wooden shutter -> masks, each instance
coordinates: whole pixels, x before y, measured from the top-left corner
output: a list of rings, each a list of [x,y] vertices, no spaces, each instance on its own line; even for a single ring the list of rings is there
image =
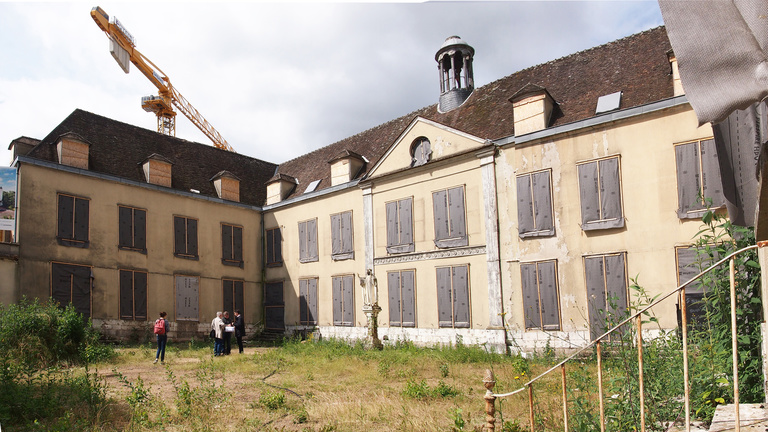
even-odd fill
[[[448,213],[448,193],[444,190],[441,191],[433,192],[433,207],[435,230],[435,239],[440,240],[445,239],[450,237],[450,231]]]
[[[299,279],[299,302],[300,316],[299,322],[302,324],[306,324],[308,321],[308,314],[309,316],[308,307],[308,294],[307,279]]]
[[[298,226],[299,234],[299,239],[300,243],[299,247],[300,257],[300,261],[304,262],[308,260],[308,250],[307,227],[307,222],[300,222]]]
[[[233,298],[234,290],[234,281],[225,279],[222,281],[223,291],[223,298],[222,309],[225,311],[233,311],[234,303],[234,296]]]
[[[624,254],[617,254],[605,256],[606,289],[608,307],[606,310],[610,312],[614,317],[622,316],[626,310],[627,306],[627,287]],[[614,318],[612,324],[617,324],[616,319]]]
[[[68,265],[57,263],[52,263],[51,272],[51,297],[58,302],[61,307],[66,307],[71,302],[72,296],[72,275],[70,271],[67,271]]]
[[[341,235],[342,227],[341,214],[335,214],[331,216],[331,222],[332,244],[332,254],[335,255],[340,254],[343,250],[342,233]]]
[[[350,326],[354,325],[354,276],[350,275],[343,277],[343,325]]]
[[[139,320],[147,320],[147,300],[148,278],[148,274],[145,272],[134,271],[133,274],[133,286],[134,294],[133,292],[134,306],[134,319]]]
[[[448,190],[448,199],[450,223],[450,238],[461,238],[466,237],[465,207],[464,202],[464,187],[457,187]]]
[[[139,209],[133,209],[133,247],[138,249],[145,250],[146,248],[146,211]]]
[[[725,204],[721,175],[720,174],[720,165],[718,159],[716,147],[713,139],[701,141],[702,188],[702,193],[704,197],[712,200],[712,207],[715,208]]]
[[[604,260],[602,256],[596,257],[585,257],[584,260],[586,284],[588,301],[588,312],[590,323],[590,332],[592,341],[603,334],[606,329],[605,324],[606,299],[604,271]]]
[[[343,296],[342,277],[333,277],[332,280],[333,313],[333,324],[337,326],[343,325]]]
[[[617,156],[612,158],[601,160],[599,164],[601,208],[601,219],[616,219],[622,217],[621,202],[619,171],[619,162]]]
[[[119,245],[125,247],[134,247],[133,220],[133,208],[119,206],[118,209],[119,215],[118,236]]]
[[[85,318],[89,318],[91,315],[91,267],[75,265],[69,266],[73,276],[72,279],[72,302],[75,308],[75,311],[82,314]]]
[[[552,199],[550,189],[550,174],[548,170],[531,174],[532,189],[533,193],[535,227],[536,231],[543,232],[549,232],[553,230],[552,209]]]
[[[468,285],[468,266],[463,265],[452,267],[453,310],[453,315],[454,327],[461,328],[468,328],[470,320],[469,288]]]
[[[543,329],[548,330],[560,330],[559,304],[557,282],[556,265],[554,261],[538,262],[539,291]]]
[[[184,320],[195,321],[199,320],[199,279],[196,277],[176,275],[176,320]]]
[[[198,235],[197,226],[198,222],[194,219],[187,219],[187,254],[197,256],[198,254]]]
[[[402,315],[402,327],[415,327],[415,270],[405,270],[400,273]]]
[[[241,310],[241,315],[245,313],[244,308],[244,282],[241,280],[233,281],[234,285],[234,303],[233,310]]]
[[[536,265],[535,263],[520,264],[521,274],[521,280],[523,296],[523,302],[525,325],[525,329],[536,328],[541,328],[540,303],[538,291],[538,281]]]
[[[389,308],[389,324],[394,327],[402,325],[402,318],[401,313],[402,309],[401,300],[401,280],[399,271],[387,272],[387,277]]]
[[[317,324],[318,320],[318,311],[317,313],[318,305],[318,278],[314,278],[307,281],[307,320],[309,324]]]
[[[451,267],[440,267],[436,269],[437,289],[438,313],[439,327],[452,327],[453,323],[453,315],[452,306],[453,302],[451,284],[452,280]]]
[[[531,188],[531,175],[524,175],[517,177],[517,200],[518,222],[518,231],[521,236],[526,233],[533,232],[535,228],[534,224],[533,207],[533,198]]]
[[[75,199],[75,216],[74,239],[83,242],[87,242],[89,238],[89,200],[77,198],[79,199]]]
[[[599,198],[599,187],[597,169],[598,167],[597,162],[591,162],[578,165],[578,169],[581,209],[582,224],[586,224],[600,219],[599,211],[600,207]]]
[[[186,246],[187,242],[186,237],[187,233],[186,228],[185,218],[179,217],[174,217],[174,254],[186,254]]]
[[[678,212],[678,216],[682,218],[686,218],[688,212],[701,207],[698,196],[699,192],[700,179],[698,155],[698,147],[697,142],[675,146],[676,159],[677,177],[679,207]]]
[[[412,203],[412,199],[410,198],[399,201],[399,220],[400,240],[400,244],[405,245],[411,245],[411,248],[407,251],[413,251],[413,236]]]
[[[120,284],[120,318],[124,320],[134,320],[134,300],[133,277],[133,272],[126,270],[120,270],[119,274]]]
[[[391,202],[386,204],[387,244],[387,246],[395,246],[400,244],[399,236],[398,217],[398,210],[397,202]]]
[[[233,260],[233,237],[232,226],[224,224],[222,224],[221,228],[222,258],[225,260]]]
[[[318,241],[317,222],[317,218],[312,220],[308,221],[307,225],[308,241],[308,248],[309,258],[313,261],[317,261],[319,258]]]
[[[58,197],[58,237],[62,239],[74,239],[74,197],[59,194]]]
[[[282,256],[282,241],[281,230],[277,227],[274,231],[273,243],[274,249],[274,263],[283,263]]]
[[[351,253],[354,251],[353,238],[352,211],[349,211],[341,214],[341,233],[342,253]]]
[[[243,260],[243,227],[232,227],[233,231],[233,258],[235,261],[242,262]]]

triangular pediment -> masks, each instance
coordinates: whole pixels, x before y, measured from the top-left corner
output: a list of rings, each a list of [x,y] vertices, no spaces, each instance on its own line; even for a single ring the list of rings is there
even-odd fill
[[[486,140],[449,127],[421,117],[416,117],[394,142],[368,174],[367,178],[376,177],[428,165],[436,161],[483,147]]]

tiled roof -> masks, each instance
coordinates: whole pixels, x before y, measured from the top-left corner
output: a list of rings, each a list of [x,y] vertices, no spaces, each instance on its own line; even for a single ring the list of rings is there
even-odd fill
[[[314,180],[321,180],[317,190],[330,187],[330,170],[326,162],[346,150],[357,153],[370,160],[361,176],[373,166],[417,115],[485,139],[496,139],[513,136],[513,105],[509,100],[515,93],[529,85],[543,87],[557,103],[549,126],[554,126],[578,121],[594,116],[597,101],[600,96],[623,91],[621,108],[630,108],[673,97],[673,85],[667,52],[671,49],[664,27],[657,27],[631,36],[520,71],[476,89],[461,107],[446,113],[438,113],[436,104],[421,109],[281,164],[277,172],[297,178],[300,184],[307,184]],[[475,70],[483,66],[475,61]]]
[[[57,162],[57,155],[55,145],[60,136],[72,133],[77,135],[90,144],[89,155],[89,170],[95,172],[142,182],[146,181],[141,164],[151,156],[161,156],[172,163],[172,188],[185,191],[196,189],[203,195],[216,198],[217,194],[210,179],[225,170],[240,178],[240,198],[242,203],[260,206],[264,204],[266,197],[266,182],[274,173],[277,165],[203,144],[164,135],[77,109],[42,140],[27,156]]]

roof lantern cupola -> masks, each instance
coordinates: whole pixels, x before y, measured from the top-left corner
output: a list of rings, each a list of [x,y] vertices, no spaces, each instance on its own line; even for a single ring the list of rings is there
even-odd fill
[[[473,70],[472,65],[475,50],[458,36],[452,36],[447,38],[435,56],[438,66],[440,77],[440,95],[438,107],[439,112],[448,112],[462,105],[471,94],[474,88]]]

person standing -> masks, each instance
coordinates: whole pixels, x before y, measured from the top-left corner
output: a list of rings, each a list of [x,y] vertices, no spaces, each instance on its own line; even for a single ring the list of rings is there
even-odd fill
[[[241,314],[240,310],[235,310],[234,314],[235,316],[234,324],[235,330],[235,335],[240,354],[244,353],[243,352],[243,338],[245,335],[245,327],[243,318]]]
[[[161,364],[164,364],[165,351],[169,329],[169,323],[165,318],[167,314],[163,311],[164,312],[160,312],[159,317],[156,321],[154,327],[154,332],[156,336],[157,344],[157,350],[156,357],[153,363],[157,363],[159,358]]]
[[[231,351],[231,336],[234,331],[234,327],[232,325],[232,321],[230,318],[228,311],[223,311],[223,319],[225,326],[224,338],[223,355],[230,355]]]
[[[215,318],[213,319],[211,324],[211,328],[214,333],[214,356],[218,356],[222,355],[223,351],[223,344],[224,322],[222,318],[222,312],[218,311]]]

